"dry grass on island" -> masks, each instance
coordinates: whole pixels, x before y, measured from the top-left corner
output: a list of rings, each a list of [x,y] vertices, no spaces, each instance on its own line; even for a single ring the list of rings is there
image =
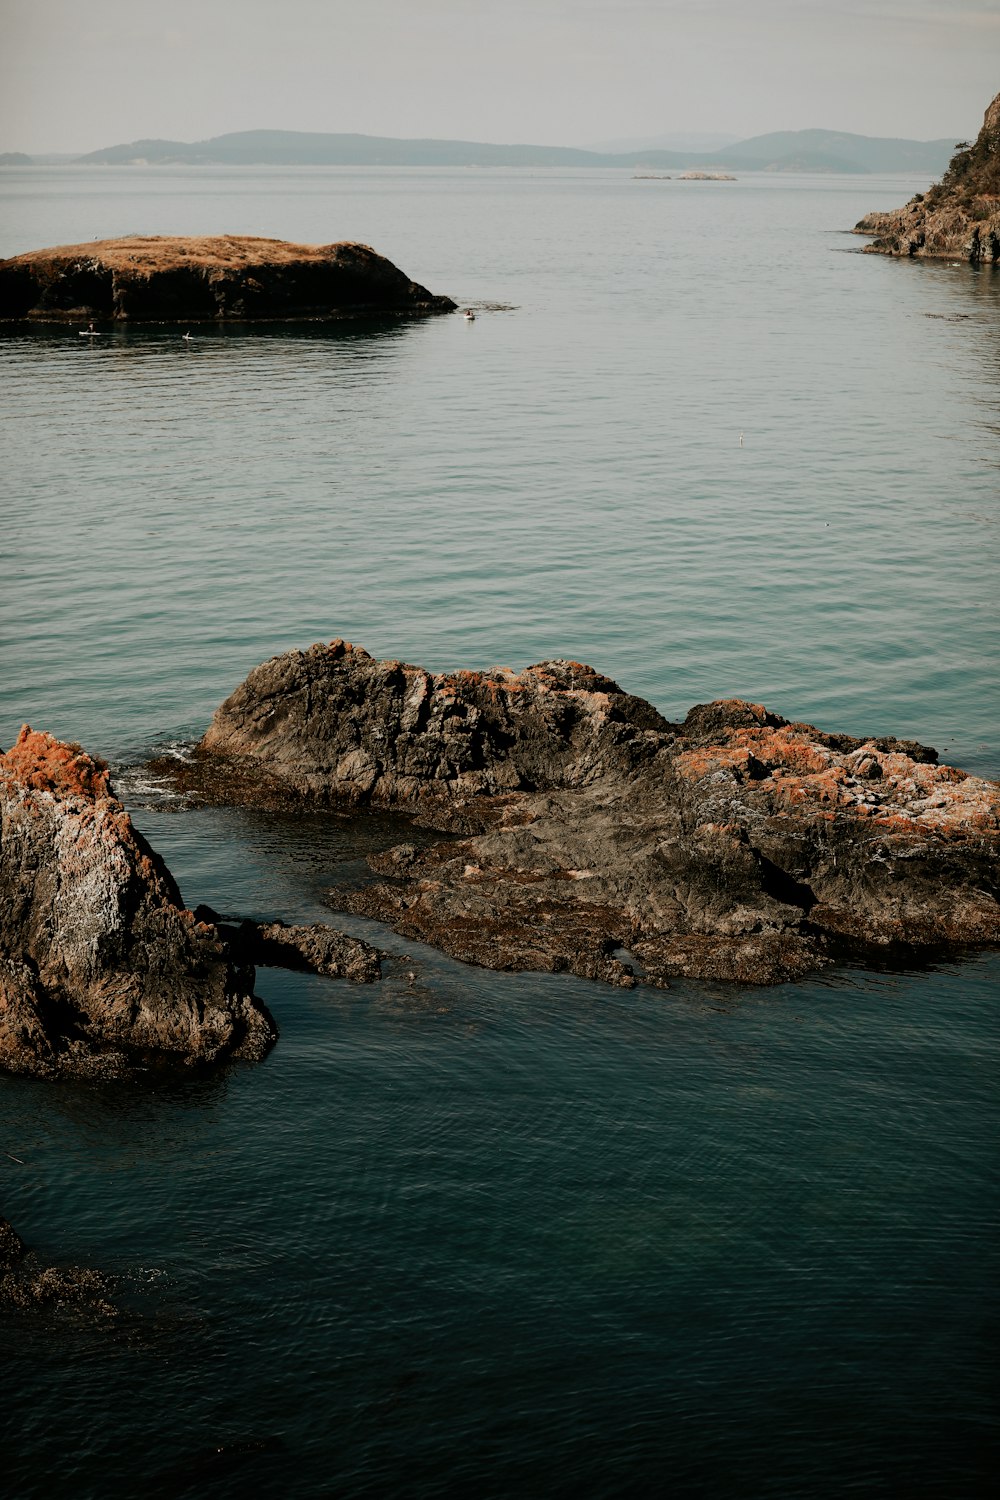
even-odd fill
[[[346,241],[320,245],[297,243],[257,236],[226,235],[196,236],[132,235],[57,246],[12,257],[5,265],[35,264],[43,258],[58,261],[95,260],[111,269],[124,270],[139,268],[148,273],[168,271],[191,266],[219,269],[326,261],[332,252],[349,249],[377,255],[372,248],[357,242]]]

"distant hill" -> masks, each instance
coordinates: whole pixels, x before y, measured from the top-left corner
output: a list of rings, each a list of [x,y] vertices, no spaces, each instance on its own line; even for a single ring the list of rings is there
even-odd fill
[[[505,145],[450,140],[386,138],[354,134],[334,134],[260,130],[231,133],[193,144],[160,140],[143,140],[98,150],[77,158],[80,163],[128,164],[285,165],[445,166],[590,166],[601,160],[594,153],[573,148],[526,145]]]
[[[585,149],[602,154],[620,154],[653,150],[667,150],[685,153],[690,152],[714,152],[734,144],[740,140],[739,135],[705,132],[674,132],[656,136],[630,137],[589,144]]]
[[[599,151],[568,147],[426,139],[413,140],[352,134],[256,130],[226,134],[192,143],[148,138],[111,146],[72,159],[78,164],[145,165],[475,167],[648,167],[672,169],[864,173],[920,172],[931,176],[945,170],[954,144],[951,139],[925,142],[876,138],[822,130],[779,132],[701,151],[682,145],[673,150],[648,144],[615,151]],[[25,158],[23,164],[41,164],[42,158]]]
[[[871,173],[889,173],[909,171],[933,174],[944,170],[956,145],[951,137],[924,142],[890,138],[877,138],[818,129],[791,132],[778,132],[750,138],[727,148],[724,153],[728,162],[735,165],[763,160],[768,169],[803,170],[826,170]],[[813,167],[790,167],[792,161],[818,163]]]

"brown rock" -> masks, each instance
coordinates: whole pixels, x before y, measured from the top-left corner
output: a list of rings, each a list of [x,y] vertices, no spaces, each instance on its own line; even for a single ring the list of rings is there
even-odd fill
[[[362,940],[351,937],[325,924],[293,925],[277,922],[261,924],[245,921],[229,937],[229,952],[247,962],[264,967],[276,967],[309,972],[335,978],[344,978],[357,983],[371,983],[382,977],[378,951]]]
[[[314,246],[248,236],[197,237],[133,236],[29,252],[0,262],[0,320],[46,320],[81,319],[175,322],[325,319],[368,313],[421,313],[453,311],[456,305],[448,298],[433,295],[368,246],[349,242]]]
[[[15,746],[0,758],[0,1066],[12,1071],[45,1075],[122,1073],[141,1063],[159,1059],[209,1064],[232,1056],[259,1060],[276,1036],[273,1020],[253,994],[253,970],[230,962],[217,929],[186,910],[169,872],[137,831],[112,790],[105,766],[76,747],[24,727]]]
[[[433,674],[336,642],[276,658],[256,669],[218,711],[191,764],[179,771],[186,785],[223,800],[390,806],[410,810],[423,824],[461,836],[420,848],[407,843],[370,860],[380,881],[331,894],[331,903],[379,920],[465,960],[496,968],[565,971],[627,985],[639,976],[663,984],[672,974],[770,984],[848,956],[875,957],[1000,940],[996,861],[1000,838],[1000,788],[936,762],[936,752],[913,741],[830,734],[737,699],[697,706],[679,726],[582,663],[548,662],[524,670]]]
[[[189,774],[201,790],[225,800],[307,798],[321,802],[402,806],[436,803],[446,808],[478,798],[548,786],[585,784],[616,768],[624,771],[639,754],[645,736],[653,749],[670,726],[648,703],[624,693],[617,684],[579,662],[543,662],[516,674],[506,667],[486,672],[431,673],[397,661],[376,661],[363,649],[339,640],[273,658],[255,670],[217,711]]]

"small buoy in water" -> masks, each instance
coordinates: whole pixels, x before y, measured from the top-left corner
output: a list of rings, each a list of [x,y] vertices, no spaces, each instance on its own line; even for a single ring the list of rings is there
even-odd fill
[[[741,449],[744,445],[744,433],[741,431],[739,435],[739,446]]]
[[[185,341],[192,341],[192,335],[190,331],[188,331],[181,337]]]

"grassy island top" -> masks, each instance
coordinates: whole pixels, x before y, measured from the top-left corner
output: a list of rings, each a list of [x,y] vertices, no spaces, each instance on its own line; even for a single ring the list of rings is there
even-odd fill
[[[119,238],[103,239],[27,252],[11,259],[8,264],[29,263],[41,260],[95,259],[110,269],[140,269],[146,272],[171,270],[179,267],[232,268],[330,259],[341,251],[359,251],[374,255],[370,247],[349,241],[320,245],[299,244],[263,237],[235,235],[193,236],[133,235]]]

